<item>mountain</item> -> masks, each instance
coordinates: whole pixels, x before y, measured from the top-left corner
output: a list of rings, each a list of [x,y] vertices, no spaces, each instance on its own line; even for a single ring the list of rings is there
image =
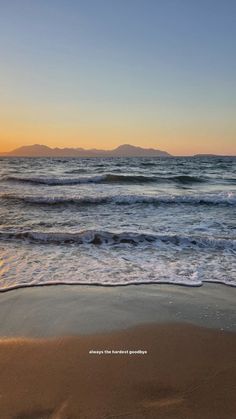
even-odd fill
[[[36,145],[23,146],[12,151],[7,153],[0,153],[1,156],[31,157],[157,157],[170,157],[171,155],[167,152],[156,149],[148,148],[142,148],[127,144],[122,145],[112,150],[85,149],[81,148],[51,148],[47,146],[43,145],[35,144]]]
[[[166,157],[170,156],[170,154],[164,151],[159,150],[151,148],[143,148],[134,146],[127,144],[123,144],[125,145],[121,145],[112,151],[112,156],[127,157],[142,157],[159,156]]]

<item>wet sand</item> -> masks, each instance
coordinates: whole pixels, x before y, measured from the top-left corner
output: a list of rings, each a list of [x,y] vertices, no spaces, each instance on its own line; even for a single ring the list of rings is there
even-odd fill
[[[81,287],[59,286],[23,289],[0,294],[0,419],[99,419],[106,418],[139,419],[143,418],[168,419],[236,419],[236,322],[235,305],[236,289],[214,284],[205,284],[201,289],[171,286],[132,286],[124,288]],[[144,350],[148,354],[90,354],[89,350],[121,350]]]
[[[1,419],[70,419],[85,418],[90,419],[117,418],[196,419],[236,419],[236,333],[229,332],[176,323],[177,324],[160,324],[141,326],[111,333],[97,334],[59,338],[37,339],[3,339],[0,343],[0,405]],[[141,354],[89,354],[91,350],[97,351],[114,350],[142,350],[148,352]]]
[[[189,323],[201,326],[227,330],[236,332],[236,313],[235,309],[236,293],[236,288],[213,284],[205,284],[200,288],[168,285],[143,285],[124,287],[68,286],[50,286],[20,289],[0,294],[0,336],[13,337],[19,336],[28,337],[45,337],[100,333],[122,329],[148,323]]]

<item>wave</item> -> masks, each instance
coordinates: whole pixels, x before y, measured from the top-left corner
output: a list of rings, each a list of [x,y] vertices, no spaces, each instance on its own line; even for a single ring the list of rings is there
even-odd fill
[[[132,245],[149,244],[154,244],[158,246],[163,245],[171,245],[183,248],[190,247],[206,248],[218,250],[236,250],[236,239],[214,238],[209,237],[193,236],[165,235],[130,232],[120,232],[116,233],[107,231],[86,230],[75,233],[46,232],[30,231],[0,231],[0,240],[28,240],[32,242],[43,244],[78,244],[107,245],[128,244]]]
[[[142,280],[130,280],[130,278],[126,279],[116,280],[97,281],[87,280],[69,280],[65,279],[55,280],[50,280],[35,282],[36,281],[26,283],[23,281],[18,283],[14,283],[10,285],[5,285],[2,289],[0,286],[0,293],[3,293],[17,289],[30,288],[52,286],[66,285],[73,286],[81,286],[106,287],[104,288],[113,287],[123,287],[143,285],[171,285],[195,288],[200,287],[205,283],[214,284],[221,284],[235,288],[236,287],[236,283],[230,280],[220,279],[202,279],[182,278],[174,278],[176,277],[168,279],[164,278],[152,279],[147,278]]]
[[[87,169],[83,168],[77,168],[73,169],[65,171],[66,174],[74,174],[83,173],[87,173],[88,171]]]
[[[54,186],[59,185],[72,185],[76,184],[93,183],[98,183],[103,181],[104,180],[104,176],[102,175],[100,176],[82,177],[74,178],[60,177],[56,178],[56,177],[51,178],[47,177],[34,177],[12,176],[4,176],[1,180],[11,182],[26,183]]]
[[[206,178],[194,176],[186,175],[178,175],[176,176],[172,176],[167,178],[168,180],[176,182],[183,184],[200,183],[206,182],[207,180]]]
[[[162,205],[160,204],[172,205],[170,204],[176,205],[180,204],[189,205],[219,205],[236,206],[236,195],[231,193],[226,194],[199,194],[192,195],[188,194],[184,195],[114,195],[89,197],[89,196],[80,197],[76,196],[43,196],[25,195],[3,194],[0,196],[2,199],[11,200],[22,201],[29,204],[36,205],[65,205],[70,204],[81,205],[89,205],[112,204],[122,205],[143,204]]]
[[[42,176],[36,177],[12,176],[3,176],[1,180],[11,182],[29,183],[33,184],[53,186],[60,185],[71,185],[93,183],[148,183],[167,183],[171,182],[183,184],[200,183],[205,182],[208,180],[201,177],[187,175],[167,176],[148,176],[144,175],[108,174],[104,174],[102,175],[98,175],[85,177],[85,176],[69,178],[70,177],[53,177],[51,178]]]

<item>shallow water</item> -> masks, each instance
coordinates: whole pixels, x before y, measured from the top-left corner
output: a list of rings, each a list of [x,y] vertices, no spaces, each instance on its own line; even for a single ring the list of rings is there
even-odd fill
[[[0,290],[23,286],[50,283],[71,283],[111,285],[124,285],[134,283],[175,283],[196,286],[206,281],[236,285],[236,158],[225,157],[215,158],[98,158],[94,159],[0,158],[0,248],[1,252],[0,269]]]

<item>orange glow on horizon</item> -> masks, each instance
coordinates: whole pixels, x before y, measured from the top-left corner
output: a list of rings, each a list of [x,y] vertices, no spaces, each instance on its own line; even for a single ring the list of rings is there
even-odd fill
[[[201,153],[206,153],[229,155],[236,155],[235,139],[233,127],[221,127],[215,126],[214,128],[205,126],[197,128],[189,123],[181,126],[173,126],[167,123],[157,126],[152,123],[131,120],[125,121],[120,120],[116,121],[107,115],[107,121],[101,120],[97,116],[93,114],[90,121],[83,122],[63,120],[59,121],[55,120],[50,121],[33,119],[21,118],[21,116],[17,119],[9,115],[6,118],[0,117],[0,153],[9,152],[19,147],[36,144],[46,145],[53,148],[56,147],[62,148],[67,147],[81,147],[87,149],[93,148],[110,150],[115,148],[122,144],[129,144],[146,148],[154,148],[166,151],[173,155],[189,155]]]
[[[13,129],[0,134],[1,142],[0,149],[0,153],[9,152],[19,147],[36,144],[40,144],[48,146],[52,148],[59,147],[59,148],[72,147],[76,148],[81,147],[87,149],[97,148],[98,149],[110,150],[115,148],[122,144],[129,144],[145,148],[154,148],[169,152],[174,155],[188,155],[202,153],[206,153],[232,155],[236,155],[236,150],[233,141],[227,144],[225,144],[216,139],[208,138],[196,134],[188,137],[173,138],[170,136],[164,136],[145,135],[145,133],[129,132],[125,133],[108,131],[106,132],[97,132],[93,134],[82,130],[77,133],[69,129],[65,132],[61,130],[54,132],[48,132],[43,129],[36,129],[35,131],[27,130],[17,132]]]

